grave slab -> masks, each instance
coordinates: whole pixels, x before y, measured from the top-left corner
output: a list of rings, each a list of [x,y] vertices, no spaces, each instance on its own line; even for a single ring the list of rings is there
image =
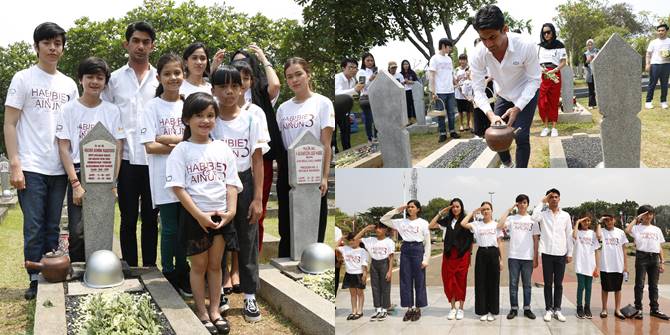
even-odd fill
[[[561,96],[563,107],[564,112],[571,113],[575,107],[573,103],[574,91],[574,73],[571,67],[568,65],[563,67],[560,71],[561,75]]]
[[[416,124],[420,126],[426,125],[425,116],[426,112],[424,100],[424,88],[421,82],[418,81],[413,83],[412,88],[412,93],[413,101],[417,123]]]
[[[79,281],[68,282],[68,291],[67,295],[71,296],[93,294],[101,293],[114,292],[130,292],[141,291],[144,289],[143,286],[138,279],[130,278],[125,280],[121,285],[114,287],[101,289],[97,289],[86,286],[83,282]]]
[[[67,329],[65,309],[65,296],[63,283],[49,283],[40,275],[38,280],[38,288],[35,305],[33,334],[37,335],[67,334]]]
[[[593,118],[592,113],[582,106],[581,104],[577,103],[577,104],[572,112],[567,112],[559,111],[558,119],[559,123],[589,123],[593,122]]]

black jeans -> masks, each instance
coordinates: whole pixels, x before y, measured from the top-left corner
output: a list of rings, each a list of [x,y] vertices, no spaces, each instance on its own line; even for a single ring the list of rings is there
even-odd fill
[[[83,207],[74,204],[73,199],[73,190],[71,184],[68,184],[67,189],[67,207],[68,221],[69,243],[68,251],[71,262],[85,262],[84,227],[82,218],[83,214]],[[76,173],[78,179],[81,180],[81,176],[80,171]],[[79,170],[79,164],[75,164],[75,168]]]
[[[157,219],[158,209],[153,209],[150,188],[148,166],[130,164],[128,160],[122,160],[118,180],[118,200],[121,219],[120,232],[120,239],[122,258],[131,266],[138,266],[138,259],[136,229],[138,216],[141,216],[141,242],[143,266],[156,266],[158,231]],[[137,213],[141,208],[141,214]]]
[[[494,315],[498,315],[500,305],[499,301],[500,279],[499,257],[500,255],[498,247],[479,247],[477,251],[475,265],[475,315],[483,315],[490,313]]]
[[[530,145],[530,129],[537,105],[539,89],[535,94],[535,95],[521,111],[518,115],[512,126],[520,129],[516,134],[515,140],[516,144],[516,155],[515,159],[517,168],[527,168],[531,150]],[[495,103],[494,113],[499,116],[501,116],[510,108],[514,107],[513,103],[499,96],[498,96]],[[503,163],[508,164],[511,162],[511,156],[508,150],[504,152],[499,152],[498,155]]]
[[[349,117],[353,104],[353,98],[348,95],[335,95],[334,105],[336,126],[332,137],[331,146],[335,147],[335,153],[339,152],[337,145],[337,129],[340,130],[342,150],[346,150],[350,148],[351,127],[349,121]]]
[[[563,288],[562,283],[564,276],[566,265],[566,256],[557,256],[545,254],[541,254],[542,262],[544,285],[545,310],[550,311],[560,311],[561,309],[562,294]],[[552,284],[553,286],[553,296],[552,293]]]
[[[407,90],[405,91],[406,97],[407,111],[408,119],[412,118],[416,118],[416,115],[414,106],[413,95],[412,90]]]
[[[595,91],[594,83],[593,81],[591,82],[587,82],[588,88],[588,106],[591,107],[596,107],[597,105]]]
[[[635,298],[634,302],[635,306],[638,310],[642,310],[642,300],[644,288],[645,277],[648,277],[649,304],[651,311],[655,311],[659,309],[658,298],[658,286],[660,261],[658,253],[649,253],[637,250],[636,252],[635,265],[636,276],[635,280],[634,293]]]

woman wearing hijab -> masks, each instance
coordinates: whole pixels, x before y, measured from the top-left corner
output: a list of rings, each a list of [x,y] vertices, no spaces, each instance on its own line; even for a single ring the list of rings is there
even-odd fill
[[[541,132],[540,136],[544,137],[550,134],[554,137],[558,136],[558,132],[556,128],[556,124],[558,120],[558,112],[559,100],[561,93],[560,71],[566,64],[567,57],[565,47],[563,43],[557,40],[555,28],[552,23],[546,23],[542,26],[541,33],[541,43],[539,44],[538,53],[539,62],[542,67],[542,80],[540,88],[538,106],[540,116],[544,124],[544,128]],[[548,125],[550,121],[552,129],[550,130]]]
[[[585,72],[586,81],[588,86],[588,95],[589,99],[588,104],[588,108],[591,109],[597,106],[595,95],[594,82],[592,70],[589,66],[599,51],[595,46],[593,39],[589,39],[586,43],[587,49],[583,55],[583,60]]]

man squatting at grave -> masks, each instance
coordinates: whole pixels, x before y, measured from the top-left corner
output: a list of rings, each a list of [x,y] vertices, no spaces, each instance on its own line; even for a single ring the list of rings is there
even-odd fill
[[[532,42],[515,33],[510,33],[502,12],[496,5],[487,5],[479,10],[475,17],[473,25],[482,41],[476,48],[471,59],[471,71],[475,100],[475,104],[485,113],[492,124],[503,123],[506,118],[507,123],[516,128],[520,128],[515,138],[516,146],[516,165],[512,160],[509,151],[498,153],[505,167],[527,168],[530,152],[530,128],[537,104],[541,73],[541,68],[539,64],[536,45]],[[486,85],[485,78],[488,70],[489,75],[495,79],[498,88],[496,101],[493,110],[489,105],[486,93]]]
[[[57,70],[58,62],[63,54],[66,41],[66,32],[55,23],[45,22],[36,27],[33,34],[34,46],[38,60],[37,64],[16,73],[13,77],[9,87],[5,104],[4,127],[4,137],[11,169],[11,185],[17,189],[19,203],[23,214],[24,261],[39,262],[44,253],[58,248],[59,226],[63,202],[66,190],[67,178],[60,160],[55,137],[57,119],[65,103],[79,97],[78,88],[73,80]],[[37,292],[38,270],[28,270],[30,284],[24,295],[25,299],[34,299]]]

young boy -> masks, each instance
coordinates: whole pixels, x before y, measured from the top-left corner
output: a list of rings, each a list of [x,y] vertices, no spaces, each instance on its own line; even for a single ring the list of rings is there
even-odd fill
[[[372,258],[370,266],[370,273],[373,298],[373,302],[376,312],[371,318],[371,321],[385,321],[387,314],[387,309],[390,308],[390,292],[393,264],[393,256],[395,249],[395,243],[387,235],[387,227],[381,223],[376,225],[368,225],[356,235],[355,240],[360,239],[366,249]],[[367,237],[363,238],[364,233],[375,230],[375,237]]]
[[[100,96],[110,77],[110,71],[104,60],[96,57],[89,57],[80,63],[78,69],[78,78],[83,88],[83,94],[81,98],[72,100],[63,106],[63,109],[58,119],[55,136],[58,140],[58,146],[60,158],[68,177],[70,185],[67,190],[69,245],[69,255],[72,262],[85,262],[84,235],[84,229],[82,219],[82,202],[85,192],[79,180],[80,176],[80,158],[79,145],[81,141],[93,128],[99,121],[115,137],[117,147],[114,177],[116,181],[120,165],[120,160],[125,134],[121,121],[119,108],[114,104],[101,100]],[[111,189],[116,193],[116,184]]]
[[[67,180],[58,155],[58,149],[54,140],[57,118],[64,104],[69,101],[78,97],[78,90],[74,81],[57,70],[58,62],[63,54],[66,41],[65,31],[55,23],[46,22],[37,26],[33,33],[34,46],[38,60],[36,65],[18,72],[14,76],[9,87],[5,104],[4,127],[4,135],[11,172],[11,185],[16,188],[23,217],[24,260],[38,262],[44,253],[58,248],[59,225]],[[28,270],[30,285],[24,296],[27,299],[34,299],[37,292],[37,276],[40,271]]]
[[[665,242],[665,239],[660,228],[651,224],[654,218],[655,212],[653,207],[649,205],[643,205],[638,208],[637,215],[627,226],[625,231],[634,238],[636,248],[635,269],[636,273],[635,278],[635,306],[638,311],[635,317],[642,320],[642,298],[643,294],[645,277],[648,277],[648,286],[650,305],[651,310],[650,315],[664,320],[670,320],[670,317],[659,310],[658,297],[658,284],[659,274],[664,272],[664,257],[661,244]]]

